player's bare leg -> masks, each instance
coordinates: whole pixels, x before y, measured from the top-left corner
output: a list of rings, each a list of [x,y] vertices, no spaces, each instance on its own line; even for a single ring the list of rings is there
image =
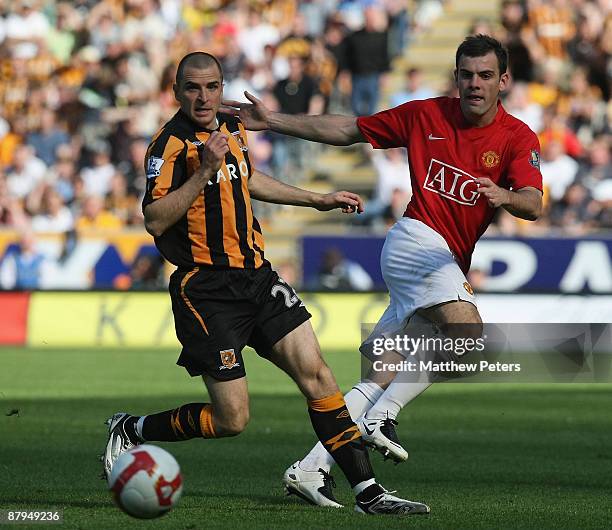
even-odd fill
[[[309,321],[307,321],[276,343],[270,359],[292,377],[308,401],[311,420],[318,437],[340,467],[349,481],[356,495],[356,510],[365,513],[386,513],[405,514],[428,513],[429,509],[426,505],[398,498],[393,496],[377,484],[369,460],[367,452],[359,431],[352,419],[336,383],[333,375],[321,357],[319,346]],[[285,473],[285,484],[289,491],[308,499],[308,495],[298,489],[303,483],[298,461]],[[327,498],[328,506],[339,505],[333,496]],[[325,484],[322,475],[319,483],[322,488]],[[311,490],[317,483],[310,484]],[[293,487],[298,491],[291,491]]]

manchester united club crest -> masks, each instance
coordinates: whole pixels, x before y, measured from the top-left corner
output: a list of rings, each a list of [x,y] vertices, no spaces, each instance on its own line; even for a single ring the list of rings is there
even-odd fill
[[[472,287],[467,281],[463,283],[463,286],[467,293],[471,295],[472,297],[474,294],[474,292]]]
[[[237,366],[240,366],[240,363],[236,362],[236,358],[235,354],[234,349],[224,350],[220,351],[220,357],[222,365],[218,368],[222,370],[227,369],[231,369]]]
[[[482,154],[481,160],[484,166],[490,169],[495,167],[499,165],[500,160],[500,156],[494,151],[488,151]]]

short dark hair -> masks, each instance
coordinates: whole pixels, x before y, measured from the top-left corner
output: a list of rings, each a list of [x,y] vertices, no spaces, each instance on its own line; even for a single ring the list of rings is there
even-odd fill
[[[223,71],[220,63],[216,57],[206,52],[196,51],[197,52],[192,52],[184,56],[179,63],[176,72],[176,84],[179,85],[183,75],[184,69],[188,66],[194,65],[199,68],[206,68],[212,65],[216,65],[221,76],[221,80],[223,80]]]
[[[467,36],[456,51],[456,67],[458,69],[461,56],[474,57],[481,57],[493,51],[497,57],[500,73],[500,75],[506,72],[508,63],[508,51],[498,40],[490,36],[481,34]]]

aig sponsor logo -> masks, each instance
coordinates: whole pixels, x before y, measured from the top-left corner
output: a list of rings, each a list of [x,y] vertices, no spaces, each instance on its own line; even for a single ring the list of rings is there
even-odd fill
[[[477,183],[475,177],[460,169],[434,159],[432,159],[430,163],[424,185],[425,189],[441,195],[446,198],[464,205],[474,206],[479,196]]]

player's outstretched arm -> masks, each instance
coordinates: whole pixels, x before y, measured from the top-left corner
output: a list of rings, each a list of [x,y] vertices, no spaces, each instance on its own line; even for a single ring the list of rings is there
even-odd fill
[[[488,178],[477,178],[479,194],[486,196],[489,206],[496,208],[502,207],[515,217],[532,221],[538,219],[542,211],[542,193],[537,189],[533,187],[527,187],[514,191],[499,187]]]
[[[245,96],[251,103],[246,103],[229,100],[224,100],[220,111],[238,117],[248,130],[272,130],[276,132],[317,142],[333,145],[343,146],[366,141],[358,127],[355,117],[338,115],[290,115],[270,111],[262,102],[250,93],[245,92]]]
[[[169,193],[165,196],[147,205],[144,211],[144,222],[146,230],[155,237],[159,237],[169,228],[182,218],[209,181],[218,171],[229,149],[227,137],[219,132],[213,132],[203,147],[201,155],[201,164],[199,169],[179,188]]]
[[[279,181],[255,169],[249,181],[249,191],[252,198],[266,202],[278,204],[312,207],[321,211],[326,211],[338,208],[345,213],[363,212],[363,201],[360,196],[352,192],[340,191],[327,194],[317,193],[292,186]]]

